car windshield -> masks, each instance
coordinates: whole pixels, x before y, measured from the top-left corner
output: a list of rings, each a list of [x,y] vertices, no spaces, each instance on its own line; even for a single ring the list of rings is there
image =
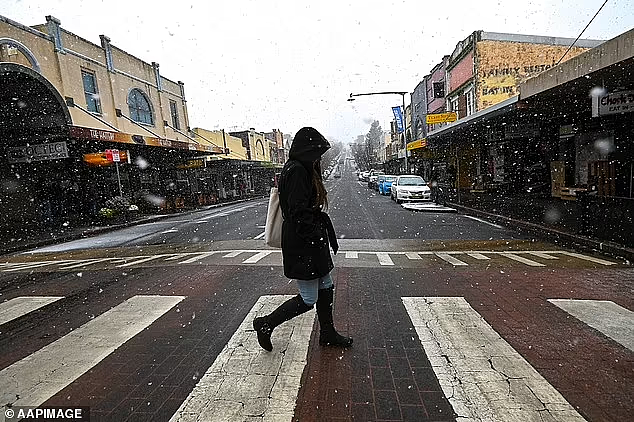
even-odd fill
[[[453,0],[449,3],[418,0],[177,0],[0,0],[0,410],[7,421],[64,420],[103,422],[290,421],[628,421],[634,415],[634,0]],[[90,415],[67,417],[79,409]]]
[[[400,178],[398,182],[399,185],[408,186],[422,186],[426,185],[425,180],[419,177],[407,177],[405,178]]]

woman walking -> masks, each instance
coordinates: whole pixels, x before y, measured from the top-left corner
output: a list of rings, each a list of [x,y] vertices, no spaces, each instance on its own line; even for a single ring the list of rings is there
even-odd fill
[[[288,300],[268,315],[254,319],[253,324],[260,346],[268,351],[272,351],[271,335],[275,327],[311,309],[315,303],[320,327],[320,344],[344,347],[352,346],[352,338],[341,336],[334,328],[332,311],[334,287],[331,272],[334,267],[330,253],[330,247],[336,253],[338,249],[337,239],[330,217],[324,212],[328,206],[327,194],[322,180],[320,163],[321,157],[331,146],[328,142],[315,128],[305,127],[297,132],[289,152],[289,159],[285,164],[279,179],[280,205],[283,217],[282,236],[282,255],[285,276],[296,280],[300,294]]]

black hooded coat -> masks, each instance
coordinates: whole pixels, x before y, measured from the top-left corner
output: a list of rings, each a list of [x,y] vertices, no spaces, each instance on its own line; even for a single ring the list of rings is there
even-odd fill
[[[312,180],[314,163],[331,147],[327,140],[314,128],[304,127],[297,132],[289,152],[289,159],[282,170],[279,180],[280,205],[283,217],[282,236],[282,252],[285,277],[307,281],[327,275],[334,267],[330,253],[329,244],[337,253],[338,243],[330,217],[317,206],[317,191]]]

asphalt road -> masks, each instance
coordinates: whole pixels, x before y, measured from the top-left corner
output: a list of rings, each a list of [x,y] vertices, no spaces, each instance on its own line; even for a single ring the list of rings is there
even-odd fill
[[[355,338],[354,347],[345,351],[320,347],[314,311],[281,325],[274,333],[274,352],[259,350],[250,324],[254,315],[265,313],[297,290],[282,274],[280,251],[265,246],[262,240],[267,201],[259,200],[212,209],[1,258],[0,266],[0,396],[5,410],[19,406],[88,406],[93,421],[180,421],[443,420],[488,420],[623,421],[634,411],[634,318],[634,270],[626,263],[521,236],[512,230],[459,214],[409,211],[359,183],[348,166],[340,179],[327,180],[331,214],[342,248],[335,258],[335,319],[338,330]]]

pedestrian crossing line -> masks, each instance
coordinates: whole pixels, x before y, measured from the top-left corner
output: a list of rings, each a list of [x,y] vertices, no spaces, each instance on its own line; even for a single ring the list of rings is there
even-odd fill
[[[631,311],[611,301],[601,300],[548,299],[549,302],[571,315],[632,351],[634,351],[634,312]]]
[[[59,268],[64,270],[77,268],[89,266],[90,265],[99,263],[113,260],[115,258],[104,258],[100,259],[94,259],[82,260],[78,262],[76,260],[74,263],[68,264],[69,263],[63,264],[57,264],[61,267]]]
[[[421,260],[422,258],[420,255],[420,254],[413,252],[406,252],[405,255],[408,259],[413,260]]]
[[[274,296],[261,296],[240,325],[227,344],[171,419],[170,422],[190,422],[199,421],[218,422],[255,420],[274,421],[290,421],[293,417],[301,380],[302,373],[307,362],[307,354],[316,312],[312,310],[293,319],[276,328],[272,336],[273,352],[266,352],[257,344],[257,337],[252,328],[252,321],[256,316],[269,313],[293,295],[276,295]]]
[[[154,256],[140,257],[141,259],[130,261],[132,262],[127,262],[123,264],[115,266],[118,268],[123,268],[143,263],[156,259],[167,256],[170,256],[168,255],[152,255]]]
[[[100,362],[127,341],[139,333],[183,300],[185,296],[151,296],[139,295],[129,299],[23,359],[0,371],[0,399],[2,414],[8,406],[39,406],[78,378]]]
[[[219,251],[212,251],[208,252],[200,253],[198,255],[188,259],[184,261],[179,262],[179,264],[188,264],[196,262],[200,260],[208,257],[212,255],[221,252]]]
[[[454,257],[448,253],[435,253],[436,256],[449,263],[455,266],[467,266],[470,265]]]
[[[466,254],[471,257],[478,260],[490,260],[490,258],[480,253],[472,252],[471,253],[467,252]]]
[[[52,303],[53,303],[65,297],[51,296],[23,296],[11,299],[5,302],[0,303],[0,325],[4,324]]]
[[[17,265],[7,269],[3,269],[2,272],[7,272],[20,271],[30,269],[37,268],[54,264],[69,262],[68,260],[64,260],[60,261],[45,261],[33,262],[21,263],[21,265]]]
[[[592,257],[576,253],[565,251],[560,251],[560,253],[580,259],[589,261],[603,265],[610,266],[608,265],[613,265],[616,263]]]
[[[376,255],[378,259],[380,265],[385,266],[393,266],[394,264],[388,253],[377,252]]]
[[[529,259],[527,258],[522,257],[513,253],[507,252],[502,252],[498,254],[500,255],[513,260],[519,262],[523,263],[529,266],[540,267],[544,267],[545,265]]]
[[[542,259],[551,260],[556,260],[560,258],[553,256],[550,254],[541,252],[533,251],[528,253],[534,256],[538,257]]]
[[[254,240],[258,240],[264,237],[266,233],[267,232],[263,232],[253,238]]]
[[[193,253],[177,253],[179,254],[174,254],[174,255],[164,259],[166,260],[164,261],[169,261],[176,260],[190,255]]]
[[[247,259],[242,262],[244,264],[250,264],[257,263],[257,262],[271,254],[272,251],[260,251],[251,257]]]
[[[345,258],[348,259],[358,259],[359,255],[358,255],[359,253],[355,251],[346,251],[345,254]]]
[[[233,251],[228,253],[224,255],[223,254],[223,258],[232,258],[236,257],[240,254],[244,252],[245,251],[239,250],[235,251]]]
[[[585,420],[548,381],[544,378],[487,323],[469,304],[463,297],[401,297],[444,393],[461,421],[538,421],[545,420],[567,422],[580,422]]]

